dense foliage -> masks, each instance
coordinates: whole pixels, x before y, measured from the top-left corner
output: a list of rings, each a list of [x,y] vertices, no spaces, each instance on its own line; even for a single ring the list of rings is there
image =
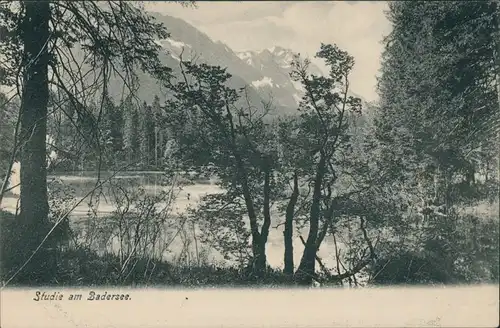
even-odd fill
[[[392,177],[404,187],[412,186],[406,192],[415,200],[410,204],[414,212],[402,218],[419,222],[417,228],[423,232],[413,243],[406,243],[410,253],[398,258],[400,262],[411,253],[424,262],[423,267],[431,266],[440,277],[426,279],[450,282],[466,280],[498,278],[497,260],[498,248],[494,240],[498,240],[498,214],[470,212],[474,208],[493,208],[492,203],[498,203],[499,128],[500,118],[498,91],[498,9],[494,2],[399,2],[391,3],[388,17],[393,24],[393,31],[387,36],[379,87],[381,99],[376,119],[376,135],[382,150],[381,162],[392,167]],[[483,247],[488,248],[495,245],[493,253],[477,250]],[[477,234],[478,229],[488,229],[488,233]]]

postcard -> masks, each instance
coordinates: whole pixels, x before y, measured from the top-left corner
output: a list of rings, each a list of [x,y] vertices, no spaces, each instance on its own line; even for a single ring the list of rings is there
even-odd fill
[[[0,3],[0,233],[1,327],[496,327],[499,323],[500,117],[500,2],[370,1],[12,1]]]

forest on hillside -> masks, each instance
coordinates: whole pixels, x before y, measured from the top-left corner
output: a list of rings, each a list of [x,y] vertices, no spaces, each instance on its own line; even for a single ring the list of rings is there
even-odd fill
[[[380,100],[367,106],[350,90],[351,74],[357,60],[336,44],[320,43],[316,55],[328,68],[328,75],[310,74],[310,59],[296,55],[291,62],[290,78],[305,89],[294,115],[276,115],[272,100],[256,104],[249,101],[247,89],[230,87],[231,72],[224,67],[209,65],[194,59],[180,58],[177,75],[158,58],[162,50],[155,40],[168,37],[168,29],[130,2],[0,2],[0,51],[4,59],[0,67],[0,83],[11,89],[0,96],[0,176],[2,184],[0,203],[12,192],[9,180],[14,163],[20,163],[20,193],[17,211],[0,210],[1,236],[1,274],[4,285],[233,285],[358,285],[363,278],[370,284],[449,284],[499,282],[500,158],[500,13],[499,2],[428,1],[390,2],[387,14],[393,29],[385,38],[378,89]],[[174,211],[176,188],[199,182],[191,175],[179,180],[179,172],[193,172],[195,177],[214,178],[221,191],[207,194],[181,214]],[[51,173],[95,171],[96,180],[82,197],[76,197],[64,183],[46,179]],[[137,170],[160,172],[163,191],[155,194],[115,177],[118,173]],[[156,79],[166,92],[150,103],[137,97],[139,71]],[[272,230],[282,228],[283,268],[270,267],[267,258]],[[111,76],[121,77],[124,87],[122,99],[113,99],[108,93]],[[116,206],[103,217],[96,209],[102,197]],[[72,211],[81,203],[89,203],[85,220],[75,219]],[[329,267],[318,252],[328,244],[335,248]],[[84,53],[85,71],[72,54],[77,46]],[[216,263],[204,254],[214,248],[224,259]],[[180,239],[180,254],[171,258],[164,257]],[[300,249],[293,242],[300,237]],[[300,250],[300,261],[293,259]]]

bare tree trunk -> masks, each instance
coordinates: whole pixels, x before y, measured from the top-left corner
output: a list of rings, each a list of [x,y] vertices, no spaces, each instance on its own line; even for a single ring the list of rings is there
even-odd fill
[[[21,209],[20,216],[21,234],[19,239],[21,252],[18,256],[21,266],[41,242],[51,227],[48,218],[49,211],[47,189],[46,150],[46,137],[49,90],[48,86],[49,32],[50,7],[48,1],[25,1],[23,4],[25,8],[25,19],[23,23],[24,63],[25,67],[24,76],[24,85],[21,102],[21,137],[22,143],[20,161],[20,178],[21,182],[20,205]],[[45,244],[19,274],[18,279],[22,282],[34,282],[38,283],[49,282],[54,275],[55,265],[55,254],[50,242]]]
[[[158,149],[159,145],[158,144],[158,128],[159,127],[155,126],[155,142],[154,140],[155,148],[155,170],[159,169],[158,168]],[[155,122],[156,124],[158,123],[156,122]]]
[[[8,167],[6,173],[6,175],[2,183],[2,185],[0,191],[0,206],[1,206],[3,199],[4,194],[5,194],[8,189],[7,187],[9,183],[10,179],[12,175],[12,171],[19,148],[20,141],[18,139],[20,124],[21,117],[20,116],[20,110],[17,116],[16,125],[14,131],[14,137],[13,141],[11,157],[9,161]]]
[[[498,207],[498,215],[500,220],[500,131],[498,131],[497,134],[497,153],[498,151],[497,158],[497,177],[498,189],[497,193]],[[500,109],[500,74],[497,74],[497,88],[499,107],[499,111]]]
[[[296,171],[293,178],[293,190],[286,211],[284,233],[283,231],[285,248],[284,255],[284,273],[288,275],[293,275],[294,266],[293,249],[293,222],[295,207],[298,197],[299,193],[298,186],[298,179]]]
[[[332,228],[332,234],[334,243],[335,253],[336,264],[337,270],[337,274],[339,275],[341,274],[340,269],[340,251],[339,253],[336,237],[335,232]],[[342,280],[340,283],[342,284]]]
[[[495,60],[496,68],[495,72],[496,78],[496,84],[498,101],[499,113],[500,111],[500,40],[497,39],[496,44]],[[497,193],[498,207],[498,215],[500,219],[500,128],[497,132],[497,169],[498,189]],[[500,0],[496,0],[496,9],[497,29],[500,30]],[[500,112],[499,115],[500,117]]]
[[[270,182],[271,170],[268,163],[266,158],[264,170],[264,193],[263,202],[264,200],[263,209],[264,221],[261,229],[260,236],[260,248],[261,256],[260,254],[261,262],[259,264],[260,270],[265,269],[267,263],[266,254],[266,246],[271,222],[270,205],[270,195],[271,191]]]
[[[160,130],[159,133],[159,137],[158,141],[159,145],[158,152],[158,157],[159,161],[162,161],[164,159],[165,153],[166,143],[166,139],[169,140],[171,139],[167,139],[163,130]]]
[[[263,277],[265,273],[267,264],[266,248],[271,222],[270,205],[271,183],[270,178],[273,170],[270,167],[269,159],[265,159],[263,170],[264,170],[264,184],[263,207],[263,211],[264,221],[259,234],[257,220],[253,201],[248,186],[247,177],[240,160],[238,166],[240,169],[240,174],[247,211],[250,221],[252,235],[253,265],[253,274],[257,277]]]
[[[261,277],[264,275],[266,263],[266,258],[265,249],[261,247],[265,245],[261,241],[261,235],[259,232],[257,220],[257,215],[255,211],[254,204],[248,184],[248,178],[239,154],[235,153],[236,161],[239,177],[239,181],[241,182],[244,199],[249,219],[252,238],[252,247],[253,259],[252,268],[253,274],[257,277]]]
[[[196,255],[197,265],[200,266],[200,259],[199,254],[198,243],[196,235],[196,226],[194,222],[192,222],[193,239],[195,244],[195,249]]]
[[[12,171],[15,160],[15,158],[17,151],[17,142],[15,139],[14,144],[14,145],[11,156],[6,173],[6,176],[5,176],[1,186],[0,193],[0,206],[2,203],[4,194],[7,192],[10,179],[12,175]],[[17,132],[16,130],[16,134],[17,136]],[[8,188],[11,189],[12,187]]]
[[[313,276],[315,275],[315,267],[317,248],[317,240],[319,228],[320,207],[321,199],[321,190],[324,174],[325,176],[326,155],[322,153],[318,165],[314,185],[314,189],[309,222],[309,232],[304,251],[299,267],[296,273],[297,282],[302,285],[311,285]]]

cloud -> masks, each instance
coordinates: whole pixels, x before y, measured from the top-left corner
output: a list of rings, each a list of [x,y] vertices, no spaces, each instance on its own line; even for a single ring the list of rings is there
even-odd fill
[[[380,64],[380,56],[383,47],[380,43],[383,37],[390,32],[390,24],[383,14],[388,5],[384,2],[355,2],[339,1],[335,2],[297,1],[256,1],[252,2],[198,2],[198,9],[184,8],[178,4],[166,3],[146,3],[146,9],[158,11],[186,20],[214,39],[225,43],[236,51],[265,49],[277,44],[311,57],[316,53],[321,43],[334,43],[354,56],[356,64],[351,77],[353,90],[368,100],[373,100],[377,98],[375,91],[376,77]]]
[[[248,21],[242,21],[226,23],[219,23],[208,26],[200,26],[201,30],[213,38],[228,44],[234,51],[255,50],[261,50],[276,45],[287,44],[296,37],[296,33],[293,28],[286,26],[281,26],[274,22],[265,20],[261,18],[260,20]],[[230,36],[228,31],[232,31]]]
[[[282,28],[288,27],[292,28],[295,34],[295,39],[290,41],[290,47],[299,49],[301,48],[311,56],[315,53],[321,43],[334,43],[354,56],[356,64],[352,73],[352,85],[355,92],[370,100],[376,99],[375,87],[376,83],[376,75],[380,66],[380,57],[383,47],[380,43],[383,37],[390,32],[390,25],[383,14],[387,3],[379,2],[362,2],[351,4],[344,2],[325,2],[323,6],[317,6],[315,2],[305,2],[296,4],[285,11],[281,17],[272,17],[272,21]]]
[[[160,2],[146,2],[144,5],[146,10],[157,11],[169,15],[181,18],[188,21],[195,22],[208,25],[222,22],[245,21],[257,19],[267,15],[279,15],[289,6],[294,2],[285,1],[264,1],[242,2],[235,1],[225,2],[205,2],[197,1],[197,8],[185,7],[179,4],[165,1]]]

